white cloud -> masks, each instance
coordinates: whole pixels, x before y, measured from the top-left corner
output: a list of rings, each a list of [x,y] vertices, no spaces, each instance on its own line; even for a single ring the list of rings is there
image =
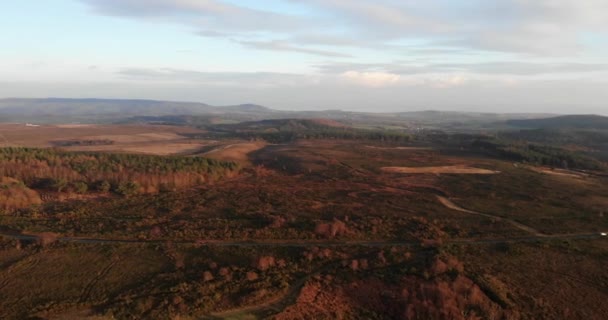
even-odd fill
[[[549,75],[562,77],[571,75],[594,74],[605,75],[608,71],[608,64],[604,63],[556,63],[534,62],[502,61],[497,61],[493,62],[463,63],[435,63],[421,64],[401,63],[397,62],[393,63],[328,63],[315,66],[321,73],[328,74],[340,74],[351,71],[374,73],[387,73],[399,75],[410,75],[441,74],[450,75],[456,73],[460,74],[464,73],[482,75],[510,76],[514,75],[521,76],[536,76]]]
[[[532,54],[546,56],[575,56],[587,49],[581,38],[586,33],[593,33],[608,37],[608,0],[480,0],[461,1],[443,0],[414,1],[410,0],[282,0],[287,4],[297,4],[322,14],[304,14],[280,13],[270,10],[257,9],[221,0],[78,0],[90,5],[97,13],[187,25],[200,35],[235,39],[245,44],[264,41],[265,45],[252,45],[248,47],[266,50],[324,52],[327,46],[356,47],[384,51],[388,49],[394,53],[402,50],[394,42],[424,40],[420,49],[436,50],[439,45],[444,50],[451,48],[463,48],[479,52],[490,51],[519,54]],[[348,56],[349,52],[340,52],[335,57]],[[443,55],[448,56],[454,52],[445,51]],[[267,36],[263,39],[256,38],[261,34]],[[275,34],[269,37],[268,32]]]
[[[220,86],[233,87],[249,87],[253,88],[264,87],[282,87],[308,85],[318,81],[315,76],[310,76],[297,74],[268,72],[211,72],[165,68],[125,68],[118,71],[117,73],[122,79],[140,82],[148,82],[172,84],[178,83],[194,85]]]
[[[342,73],[341,77],[349,82],[360,85],[370,87],[382,87],[394,85],[398,83],[402,76],[396,74],[381,72],[369,72],[349,71]]]
[[[332,51],[310,48],[302,47],[293,45],[288,42],[284,41],[235,41],[244,46],[250,47],[262,50],[283,51],[287,51],[322,56],[327,57],[331,57],[335,58],[337,57],[344,58],[353,57],[350,55]]]
[[[461,75],[450,75],[452,76],[439,77],[432,80],[431,85],[432,86],[438,88],[449,88],[456,87],[464,85],[468,82],[469,79],[465,76]]]
[[[74,0],[84,3],[96,14],[146,22],[142,37],[154,38],[154,32],[168,24],[186,28],[171,28],[173,33],[183,30],[199,37],[180,39],[179,47],[171,48],[172,40],[162,42],[170,52],[179,51],[178,56],[166,56],[161,52],[126,47],[132,57],[139,53],[147,57],[135,63],[139,69],[127,68],[120,59],[84,62],[74,67],[60,61],[91,59],[89,55],[62,51],[49,44],[49,53],[38,53],[40,60],[51,59],[48,66],[20,66],[17,58],[0,62],[0,81],[24,83],[42,81],[38,86],[53,89],[55,82],[68,81],[88,83],[104,81],[108,83],[106,91],[97,91],[93,85],[86,87],[90,95],[112,96],[111,92],[138,95],[137,87],[149,88],[144,93],[153,96],[164,95],[162,88],[172,88],[175,97],[187,96],[206,101],[208,96],[224,99],[236,96],[240,99],[273,105],[272,101],[301,106],[308,102],[328,108],[351,104],[363,109],[370,100],[398,108],[407,99],[404,109],[412,105],[425,106],[427,100],[438,106],[473,103],[481,105],[494,101],[512,105],[537,103],[549,106],[566,101],[570,104],[605,105],[608,64],[605,58],[608,41],[608,0],[426,0],[279,0],[267,1],[203,0]],[[188,39],[210,45],[208,50],[188,51]],[[89,49],[100,57],[109,51],[100,40],[99,47]],[[250,54],[254,50],[272,50],[277,54]],[[259,72],[221,72],[240,68]],[[295,4],[298,10],[280,10]],[[62,95],[49,90],[47,95]],[[100,68],[87,68],[93,64]]]

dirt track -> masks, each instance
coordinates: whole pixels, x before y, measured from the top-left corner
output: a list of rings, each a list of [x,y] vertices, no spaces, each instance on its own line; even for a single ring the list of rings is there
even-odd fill
[[[201,243],[194,240],[171,240],[167,239],[159,240],[117,239],[72,237],[61,237],[56,240],[62,242],[86,244],[125,244],[148,243],[164,243],[171,242],[175,244],[194,244],[212,247],[324,247],[333,247],[354,246],[377,247],[404,246],[420,245],[420,241],[415,240],[403,241],[373,240],[338,240],[334,241],[298,240],[247,241],[237,240],[212,240]],[[554,235],[536,234],[525,237],[511,237],[478,239],[480,238],[469,238],[451,239],[443,241],[444,244],[480,244],[514,242],[531,242],[556,239],[560,240],[573,239],[594,239],[605,238],[597,232],[590,233],[558,234]],[[35,241],[39,238],[34,235],[5,232],[0,232],[0,237],[29,241]]]
[[[465,166],[437,166],[435,167],[385,167],[381,168],[382,171],[387,172],[395,173],[416,174],[479,174],[486,175],[497,174],[501,172],[491,170],[471,167]]]
[[[535,236],[540,237],[549,237],[549,235],[543,233],[533,228],[520,223],[510,219],[505,218],[490,214],[478,212],[466,209],[461,207],[457,205],[447,198],[441,196],[437,196],[437,198],[441,204],[450,209],[462,212],[478,215],[486,217],[493,219],[497,221],[504,221],[519,229],[527,232]]]

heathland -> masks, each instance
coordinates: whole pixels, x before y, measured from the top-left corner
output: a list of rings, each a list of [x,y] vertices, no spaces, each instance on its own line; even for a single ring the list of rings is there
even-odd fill
[[[155,112],[117,117],[119,106],[95,124],[74,123],[92,116],[84,111],[74,116],[80,120],[55,124],[47,114],[39,123],[0,123],[0,319],[514,319],[603,319],[608,312],[608,268],[608,242],[604,234],[608,229],[608,145],[602,117],[534,119],[496,115],[455,114],[453,123],[431,112],[406,115],[345,115],[339,111],[258,117],[275,112],[252,105],[222,108],[182,104],[181,116],[164,113],[167,103],[137,102]],[[94,108],[112,105],[112,101],[93,101]],[[567,120],[570,126],[553,125]]]

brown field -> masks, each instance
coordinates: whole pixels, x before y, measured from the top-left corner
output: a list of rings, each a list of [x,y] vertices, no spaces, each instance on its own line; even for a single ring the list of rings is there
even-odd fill
[[[167,140],[184,139],[183,134],[196,133],[200,133],[200,130],[192,128],[172,126],[152,125],[45,125],[37,127],[32,127],[21,124],[0,124],[0,146],[48,147],[53,146],[53,141],[83,139],[97,139],[101,140],[106,138],[120,142],[166,141]]]
[[[580,179],[589,176],[586,174],[569,170],[561,169],[557,169],[546,167],[534,167],[530,166],[529,169],[536,172],[551,175],[565,177]]]
[[[396,173],[419,174],[476,174],[489,175],[501,173],[499,171],[477,168],[460,165],[461,166],[447,166],[425,167],[383,167],[381,171]]]
[[[170,141],[184,139],[184,136],[178,134],[174,132],[144,132],[142,133],[121,134],[109,135],[99,135],[83,136],[79,138],[82,140],[108,140],[113,141],[116,143],[137,143],[159,141]]]
[[[364,146],[367,148],[385,150],[432,150],[431,148],[427,147],[388,147],[370,146]]]
[[[82,128],[96,126],[93,124],[59,124],[54,126],[61,128]]]
[[[248,154],[261,149],[267,145],[266,143],[262,142],[249,142],[245,143],[238,143],[223,145],[216,148],[203,154],[203,156],[214,159],[219,160],[240,162],[244,163],[248,163]]]
[[[189,154],[194,153],[210,143],[205,141],[187,140],[178,140],[174,141],[152,141],[136,143],[127,143],[107,145],[89,146],[81,146],[63,147],[62,149],[70,151],[112,152],[116,152],[133,153],[159,155],[166,155]]]
[[[186,134],[201,133],[198,129],[184,127],[155,125],[104,125],[82,124],[48,125],[33,127],[20,124],[0,124],[0,147],[7,146],[30,147],[53,147],[63,141],[110,141],[111,143],[95,145],[83,145],[65,146],[60,148],[69,151],[92,151],[138,153],[161,155],[188,154],[193,153],[214,141],[187,138]]]

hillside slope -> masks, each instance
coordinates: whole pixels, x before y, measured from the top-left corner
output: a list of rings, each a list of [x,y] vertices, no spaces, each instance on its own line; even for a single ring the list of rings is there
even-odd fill
[[[43,99],[0,99],[0,114],[11,116],[42,116],[46,115],[59,116],[84,116],[107,115],[138,116],[194,115],[228,113],[269,113],[273,110],[261,106],[250,104],[220,107],[212,106],[203,103],[189,102],[181,102],[146,100],[112,99],[80,99],[47,98]]]
[[[515,127],[525,128],[546,129],[574,128],[579,129],[602,129],[600,130],[608,129],[608,117],[596,115],[568,115],[556,117],[537,119],[515,120],[510,120],[506,123]]]

